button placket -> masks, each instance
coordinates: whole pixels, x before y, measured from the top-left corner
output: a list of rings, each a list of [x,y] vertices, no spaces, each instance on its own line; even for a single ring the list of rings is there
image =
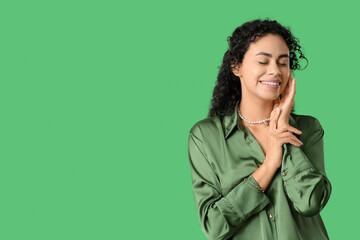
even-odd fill
[[[274,207],[271,207],[267,209],[267,215],[268,217],[271,221],[275,221],[274,217],[275,219],[275,211]]]

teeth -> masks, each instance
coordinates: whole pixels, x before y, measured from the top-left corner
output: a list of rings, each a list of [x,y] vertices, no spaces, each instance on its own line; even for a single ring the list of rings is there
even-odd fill
[[[262,82],[262,83],[270,85],[280,85],[280,83],[266,82]]]

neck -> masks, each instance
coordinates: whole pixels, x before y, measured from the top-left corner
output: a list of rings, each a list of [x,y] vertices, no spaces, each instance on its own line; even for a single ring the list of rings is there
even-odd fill
[[[266,119],[270,117],[271,112],[273,108],[274,102],[273,100],[268,101],[258,100],[251,100],[250,102],[249,98],[242,98],[240,102],[240,111],[242,116],[246,119],[250,121],[258,121]]]

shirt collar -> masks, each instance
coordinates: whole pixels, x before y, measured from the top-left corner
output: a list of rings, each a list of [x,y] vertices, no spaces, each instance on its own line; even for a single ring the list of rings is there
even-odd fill
[[[235,105],[233,113],[230,115],[228,115],[224,116],[224,135],[226,140],[230,135],[234,128],[237,127],[239,131],[244,131],[244,127],[242,123],[238,114],[238,109],[240,101],[241,100],[238,100]],[[294,127],[296,122],[291,113],[289,119],[289,124]]]

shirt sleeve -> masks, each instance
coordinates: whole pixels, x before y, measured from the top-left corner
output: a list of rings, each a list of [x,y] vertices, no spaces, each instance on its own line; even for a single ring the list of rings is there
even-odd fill
[[[330,182],[325,173],[324,156],[324,146],[323,141],[324,131],[318,120],[312,117],[307,126],[307,137],[305,137],[303,148],[296,147],[291,144],[283,144],[284,150],[281,169],[284,185],[285,192],[292,203],[295,210],[301,214],[308,217],[316,215],[324,208],[330,197],[332,187]]]
[[[255,179],[250,174],[247,178],[248,182],[242,181],[236,185],[233,189],[224,196],[222,196],[219,178],[209,163],[204,147],[204,143],[200,136],[197,136],[190,132],[188,140],[188,153],[191,170],[193,193],[202,231],[208,239],[227,239],[234,235],[248,218],[252,215],[261,211],[270,201],[264,192],[257,189],[259,186]]]

